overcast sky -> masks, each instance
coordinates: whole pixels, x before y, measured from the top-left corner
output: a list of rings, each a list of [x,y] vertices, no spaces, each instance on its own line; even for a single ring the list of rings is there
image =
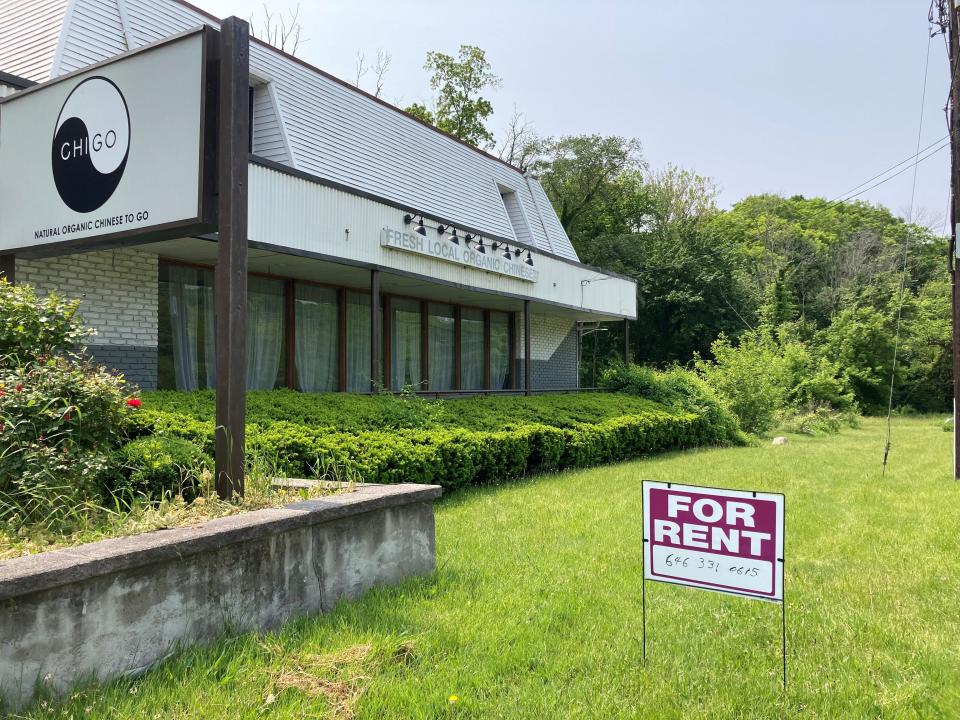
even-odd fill
[[[721,203],[724,207],[760,191],[834,198],[914,153],[920,116],[929,0],[807,0],[798,3],[763,0],[485,0],[481,2],[410,0],[308,0],[300,3],[307,42],[298,53],[304,60],[351,81],[358,49],[372,59],[379,47],[393,55],[383,97],[398,104],[429,100],[428,76],[422,65],[428,49],[454,54],[462,42],[482,46],[504,86],[490,95],[496,111],[490,126],[499,136],[516,105],[541,134],[615,134],[640,138],[646,158],[654,169],[671,162],[710,176],[722,187]],[[915,217],[941,228],[948,201],[948,153],[944,150],[919,165]],[[942,36],[931,44],[921,147],[946,135],[943,111],[948,88],[946,56]],[[863,196],[906,216],[910,203],[912,169]],[[261,0],[193,0],[218,16],[262,14]],[[297,5],[295,0],[267,0],[274,11]]]

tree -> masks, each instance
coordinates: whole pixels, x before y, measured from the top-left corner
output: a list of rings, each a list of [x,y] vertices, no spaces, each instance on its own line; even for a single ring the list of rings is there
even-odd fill
[[[249,20],[252,35],[278,49],[291,55],[296,55],[301,44],[307,41],[302,36],[303,27],[299,20],[300,8],[299,4],[292,10],[288,9],[286,18],[283,13],[275,14],[269,10],[268,6],[265,2],[262,7],[263,13],[259,26],[252,15]]]
[[[543,150],[543,142],[537,134],[533,126],[515,107],[498,151],[499,158],[526,173],[541,158]]]
[[[438,52],[428,52],[424,68],[432,72],[430,83],[431,88],[436,94],[434,111],[428,110],[425,105],[416,103],[407,108],[407,112],[470,144],[478,147],[490,145],[495,137],[486,126],[486,121],[493,113],[492,103],[481,95],[484,90],[500,87],[501,79],[492,73],[492,67],[486,58],[485,51],[478,47],[470,45],[461,45],[457,58]]]
[[[384,86],[384,80],[392,61],[392,55],[388,52],[378,47],[374,62],[368,66],[366,59],[366,55],[359,50],[356,57],[354,85],[359,88],[361,87],[361,79],[372,71],[374,79],[374,87],[372,93],[377,98],[381,97]]]
[[[640,141],[616,136],[585,135],[546,139],[543,144],[541,158],[534,166],[564,228],[579,251],[578,239],[588,240],[601,232],[619,233],[633,231],[632,225],[638,221],[646,208],[643,196],[643,172],[647,169],[641,155]]]

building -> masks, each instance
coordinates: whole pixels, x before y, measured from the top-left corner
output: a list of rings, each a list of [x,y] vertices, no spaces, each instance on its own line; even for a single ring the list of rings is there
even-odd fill
[[[578,323],[636,318],[636,288],[633,280],[581,264],[538,180],[293,57],[254,40],[250,54],[251,135],[250,139],[247,385],[250,389],[288,387],[310,392],[413,388],[433,392],[454,392],[570,389],[578,386]],[[217,252],[216,236],[195,236],[78,252],[55,245],[17,251],[7,262],[16,279],[84,298],[81,313],[97,331],[90,353],[143,387],[191,390],[215,386],[213,267]],[[0,3],[0,97],[218,20],[181,0],[22,0]]]

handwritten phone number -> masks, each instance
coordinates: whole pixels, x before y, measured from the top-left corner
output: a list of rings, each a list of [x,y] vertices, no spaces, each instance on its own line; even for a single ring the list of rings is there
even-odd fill
[[[702,558],[692,558],[689,556],[673,553],[669,553],[664,560],[666,566],[671,567],[694,568],[708,571],[712,571],[718,574],[722,572],[725,565],[727,573],[747,577],[757,577],[760,570],[756,567],[750,567],[734,564],[730,565],[714,560]]]

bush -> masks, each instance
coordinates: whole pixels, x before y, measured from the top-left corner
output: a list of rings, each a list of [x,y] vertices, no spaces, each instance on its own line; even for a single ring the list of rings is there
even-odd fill
[[[387,394],[361,395],[338,393],[311,394],[285,390],[247,392],[247,421],[265,428],[276,422],[290,422],[310,427],[330,427],[342,432],[360,432],[368,430],[457,427],[472,430],[498,430],[518,424],[539,424],[555,427],[572,427],[579,423],[597,423],[622,414],[638,414],[657,409],[658,405],[643,397],[602,392],[533,396],[477,396],[458,399],[434,400],[416,396],[395,396]],[[213,391],[186,392],[156,391],[143,394],[144,406],[141,411],[148,414],[158,411],[187,417],[206,424],[215,416],[215,397]]]
[[[127,500],[142,495],[156,500],[167,496],[175,497],[180,495],[189,500],[202,492],[201,481],[204,471],[212,469],[212,460],[190,441],[178,437],[150,436],[137,439],[121,447],[116,453],[112,481],[105,490]]]
[[[111,375],[86,357],[81,343],[88,334],[77,315],[78,302],[65,302],[55,295],[39,298],[28,285],[13,286],[0,278],[0,372],[0,520],[15,523],[42,522],[53,525],[72,513],[81,502],[96,496],[100,474],[109,468],[111,454],[124,437],[126,423],[135,410],[127,405],[124,380]]]
[[[447,489],[473,484],[500,482],[535,472],[580,467],[628,459],[661,450],[731,442],[729,429],[705,414],[659,409],[642,413],[609,417],[597,423],[577,423],[562,428],[536,423],[514,423],[497,430],[472,430],[457,427],[341,432],[329,427],[310,427],[287,421],[247,426],[249,455],[266,459],[278,472],[295,477],[322,476],[324,467],[339,466],[369,482],[382,483],[410,482],[441,485]],[[171,413],[153,411],[166,438],[176,438],[181,431],[194,443],[199,424]],[[204,447],[212,443],[213,423],[204,426],[208,436],[199,441]],[[611,399],[630,397],[611,394]]]
[[[605,370],[600,379],[601,386],[618,392],[647,398],[676,411],[700,414],[723,442],[741,442],[741,434],[737,418],[713,389],[701,378],[692,372],[676,367],[664,372],[640,365],[618,363]]]
[[[753,332],[742,335],[736,348],[725,336],[721,336],[710,346],[715,360],[709,361],[698,358],[696,362],[697,369],[709,385],[722,396],[738,419],[743,430],[750,433],[763,433],[774,425],[777,412],[785,407],[788,393],[788,368],[774,341],[762,333]]]

